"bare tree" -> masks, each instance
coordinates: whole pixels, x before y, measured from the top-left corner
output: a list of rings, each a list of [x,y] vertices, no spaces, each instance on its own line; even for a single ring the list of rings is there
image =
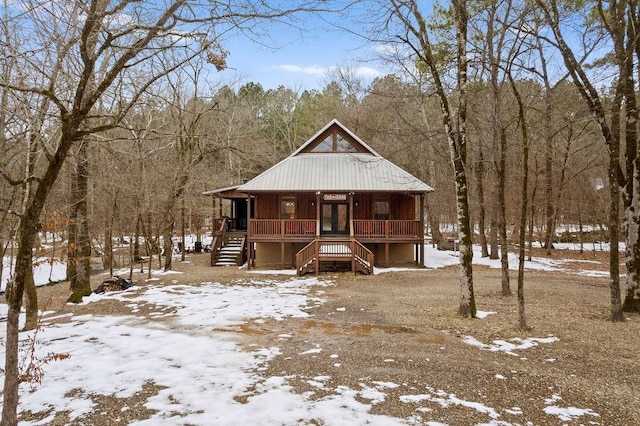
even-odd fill
[[[519,260],[517,286],[518,314],[518,326],[522,331],[528,328],[526,319],[524,291],[525,242],[525,238],[529,195],[528,193],[529,167],[529,140],[527,123],[525,109],[523,100],[517,85],[509,71],[508,76],[518,107],[518,120],[523,144],[522,155],[522,160],[523,168],[521,202],[520,221],[518,241],[519,247]]]
[[[467,37],[468,15],[466,0],[453,0],[452,5],[452,12],[455,37],[455,55],[454,59],[456,66],[455,91],[452,95],[446,88],[443,79],[442,63],[438,62],[438,57],[434,52],[434,46],[427,22],[421,11],[417,1],[390,0],[392,17],[400,23],[395,37],[408,47],[418,61],[432,77],[434,90],[440,103],[443,123],[449,146],[451,162],[455,173],[458,232],[460,244],[460,304],[457,313],[463,318],[473,318],[476,314],[476,310],[473,286],[472,260],[473,252],[469,210],[467,172],[467,143],[466,130],[467,108]]]
[[[84,2],[70,0],[52,3],[31,3],[27,0],[22,7],[15,7],[16,15],[4,18],[23,22],[22,30],[30,32],[21,45],[2,46],[3,55],[13,55],[21,61],[20,73],[1,77],[0,86],[13,92],[27,94],[50,104],[46,112],[56,112],[55,121],[50,121],[52,139],[38,158],[40,167],[26,178],[3,166],[0,172],[9,183],[20,185],[29,183],[33,189],[26,191],[17,234],[16,278],[8,285],[8,312],[2,425],[17,424],[18,384],[18,316],[31,265],[32,248],[37,234],[40,214],[72,145],[89,135],[115,127],[149,86],[193,58],[203,54],[217,68],[224,68],[226,53],[216,41],[217,25],[235,28],[249,28],[258,19],[284,18],[296,11],[310,10],[311,2],[289,5],[287,10],[277,9],[261,1],[219,2],[209,9],[189,0],[179,0],[158,4],[95,0]],[[109,116],[94,121],[94,108],[99,100],[110,106],[109,99],[116,100]],[[132,88],[128,83],[135,78],[145,82]],[[56,78],[57,74],[65,72],[66,78]],[[98,69],[104,70],[97,79]]]
[[[501,1],[480,2],[474,5],[477,9],[475,14],[482,17],[478,26],[474,28],[476,39],[483,40],[481,62],[478,67],[486,70],[491,108],[489,113],[490,135],[492,142],[493,166],[496,178],[492,180],[491,239],[491,259],[498,259],[498,243],[500,248],[500,254],[502,275],[501,280],[501,290],[503,296],[511,295],[509,279],[508,247],[506,205],[507,152],[508,148],[507,137],[507,125],[503,116],[503,105],[505,97],[503,91],[505,77],[503,68],[508,66],[514,60],[515,48],[518,44],[511,30],[513,20],[517,19],[516,11],[511,0]],[[481,150],[479,155],[483,157]]]
[[[587,104],[599,128],[609,154],[609,166],[610,216],[609,224],[611,312],[610,317],[612,321],[624,321],[623,310],[640,312],[640,158],[638,154],[637,133],[638,113],[636,103],[634,64],[640,56],[638,45],[638,5],[633,1],[609,2],[597,1],[589,2],[583,7],[594,7],[598,22],[605,31],[614,47],[612,59],[617,72],[614,94],[609,118],[606,113],[604,104],[585,67],[565,38],[562,18],[575,11],[561,9],[555,0],[548,1],[536,0],[552,33],[554,44],[563,57],[565,65],[580,94]],[[621,301],[619,274],[619,257],[618,246],[620,226],[619,200],[622,189],[625,212],[627,284],[628,288],[623,307]],[[620,163],[620,148],[622,139],[625,143],[624,162]]]
[[[67,277],[70,281],[70,289],[72,293],[67,300],[68,303],[80,303],[83,297],[91,294],[90,277],[90,267],[91,245],[89,234],[88,199],[89,171],[89,140],[84,140],[77,143],[78,149],[74,156],[74,161],[71,183],[71,213],[69,227],[68,263],[71,267],[72,274]]]

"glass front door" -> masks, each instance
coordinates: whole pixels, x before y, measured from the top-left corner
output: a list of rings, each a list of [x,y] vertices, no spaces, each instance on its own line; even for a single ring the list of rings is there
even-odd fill
[[[322,234],[349,234],[348,204],[344,203],[324,203],[321,205],[322,219]]]

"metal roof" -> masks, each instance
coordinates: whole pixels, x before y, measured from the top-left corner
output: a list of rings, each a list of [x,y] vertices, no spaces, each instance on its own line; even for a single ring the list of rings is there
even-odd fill
[[[434,191],[431,187],[382,157],[374,153],[295,153],[238,188],[238,190],[247,193],[285,191],[313,192],[318,191],[329,192],[353,191],[364,192],[407,192],[424,193]]]
[[[241,185],[236,185],[234,186],[228,187],[212,190],[205,191],[200,194],[206,196],[219,194],[225,192],[232,191],[236,191],[239,187]]]

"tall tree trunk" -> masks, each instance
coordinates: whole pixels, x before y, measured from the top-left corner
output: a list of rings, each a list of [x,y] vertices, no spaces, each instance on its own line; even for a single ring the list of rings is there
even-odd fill
[[[472,261],[473,257],[472,234],[468,196],[468,186],[466,170],[467,166],[467,149],[466,126],[467,102],[467,73],[468,69],[467,56],[467,45],[468,13],[466,0],[453,0],[454,18],[456,28],[457,64],[457,87],[459,94],[458,112],[455,127],[447,129],[451,157],[454,167],[456,187],[457,211],[459,230],[461,273],[460,278],[461,295],[458,315],[464,318],[474,318],[476,314],[476,309],[473,285],[473,273]],[[444,123],[451,123],[450,116]]]
[[[104,241],[105,239],[104,250],[102,260],[102,265],[104,270],[109,270],[112,277],[113,273],[113,243],[112,241],[113,237],[113,233],[112,222],[108,217],[105,221],[105,228]]]
[[[520,330],[527,330],[524,293],[524,277],[525,255],[525,237],[527,220],[528,202],[528,190],[529,156],[529,143],[525,112],[523,102],[512,75],[508,73],[509,80],[515,97],[518,104],[518,113],[520,129],[523,141],[523,151],[522,153],[523,167],[520,226],[519,233],[519,255],[518,278],[517,294],[518,304],[518,326]]]
[[[425,210],[427,215],[432,238],[432,244],[435,248],[438,243],[442,241],[442,236],[439,225],[439,219],[438,210],[430,203],[425,196]],[[429,182],[435,182],[437,174],[436,166],[434,158],[436,156],[433,143],[427,143],[428,151],[427,170]],[[427,131],[431,132],[432,130],[427,116],[425,104],[423,101],[421,107],[421,116],[424,124]]]
[[[410,46],[428,70],[433,80],[433,86],[440,103],[443,127],[446,134],[451,161],[455,175],[456,197],[456,206],[460,247],[460,302],[457,314],[464,318],[473,318],[476,314],[476,309],[473,285],[472,260],[473,256],[472,235],[468,197],[467,166],[467,140],[466,136],[468,68],[467,51],[468,13],[466,0],[452,0],[456,39],[456,53],[455,57],[457,65],[456,80],[457,98],[452,106],[453,98],[445,88],[441,78],[439,63],[435,57],[424,17],[420,13],[417,1],[391,0],[390,4],[396,16],[407,28],[407,32],[415,36],[417,40],[399,38]]]
[[[19,380],[18,359],[20,303],[16,304],[15,300],[15,296],[7,292],[8,309],[7,318],[5,351],[6,350],[4,371],[5,375],[4,382],[3,403],[2,420],[1,424],[4,426],[17,426],[17,413]],[[7,281],[7,291],[11,287],[15,288],[15,284]]]
[[[538,48],[541,65],[543,80],[545,88],[544,97],[545,107],[543,116],[544,136],[545,148],[544,152],[545,164],[544,172],[545,180],[545,217],[546,221],[544,246],[546,250],[546,255],[551,255],[553,247],[555,232],[555,210],[553,192],[553,159],[554,153],[552,119],[552,113],[553,107],[551,97],[552,88],[548,77],[546,59],[540,42]]]
[[[115,196],[113,200],[113,205],[107,216],[105,226],[105,246],[103,260],[103,269],[109,270],[109,276],[113,276],[114,259],[113,244],[113,233],[115,220],[118,211],[117,196]]]
[[[625,182],[624,173],[620,165],[620,133],[619,128],[622,103],[622,85],[629,83],[633,84],[633,76],[628,74],[628,66],[632,65],[632,57],[625,47],[625,30],[620,31],[620,25],[624,29],[626,12],[609,20],[609,25],[604,27],[609,31],[613,41],[615,56],[619,71],[616,86],[615,96],[611,106],[610,125],[598,92],[591,82],[582,65],[578,60],[565,40],[560,27],[556,1],[540,0],[535,1],[542,12],[553,33],[567,69],[575,85],[588,106],[599,128],[609,152],[609,163],[610,221],[609,226],[611,247],[610,252],[610,282],[611,304],[611,320],[616,322],[625,320],[621,310],[619,274],[619,252],[618,248],[619,234],[619,208],[620,188]],[[598,10],[600,18],[607,20],[618,11],[614,5],[606,11]],[[637,43],[637,37],[633,37],[626,42]],[[637,123],[637,116],[627,118]],[[638,156],[637,151],[631,154],[636,160]]]
[[[547,100],[547,106],[544,114],[546,123],[545,140],[545,208],[546,227],[544,247],[547,255],[551,255],[553,247],[555,231],[554,218],[553,175],[553,139],[551,135],[550,121],[550,101]],[[545,98],[549,96],[547,94]]]
[[[620,276],[619,265],[619,248],[620,222],[619,218],[620,190],[617,179],[617,174],[618,160],[613,158],[613,154],[610,154],[609,175],[610,208],[609,229],[610,253],[610,286],[611,304],[610,317],[613,322],[620,322],[624,321],[624,317],[622,313],[624,306],[621,307]],[[612,173],[611,168],[617,170]]]
[[[625,262],[627,271],[626,282],[627,287],[624,302],[622,306],[622,311],[640,313],[640,211],[640,160],[637,159],[634,169],[632,181],[632,187],[630,197],[630,206],[626,208],[625,217],[626,237]]]
[[[164,265],[164,270],[168,271],[172,269],[172,258],[173,244],[172,237],[174,225],[174,222],[171,222],[165,229],[163,236],[163,244],[165,260]]]
[[[24,216],[20,224],[17,236],[18,248],[16,258],[15,275],[13,280],[7,282],[6,297],[8,306],[6,336],[3,401],[2,420],[0,424],[10,426],[17,425],[17,408],[19,397],[19,385],[20,381],[19,372],[19,319],[24,291],[29,280],[33,281],[32,268],[32,249],[35,238],[37,236],[39,211],[35,215],[37,208],[31,208],[31,213]]]
[[[136,219],[136,223],[134,239],[133,246],[133,263],[137,263],[141,259],[140,252],[140,245],[139,240],[140,236],[141,216],[142,215],[138,214]],[[147,254],[150,255],[150,253]]]
[[[75,220],[69,225],[75,227],[77,239],[76,248],[74,251],[75,257],[75,275],[71,280],[71,289],[72,293],[67,300],[68,303],[80,303],[83,297],[91,294],[90,277],[90,266],[91,246],[89,234],[88,211],[88,194],[89,166],[88,145],[88,141],[81,141],[78,152],[77,151],[75,168],[72,179],[76,182],[73,187],[72,202]]]
[[[501,290],[503,296],[509,296],[512,294],[510,286],[508,252],[508,241],[506,229],[506,204],[505,197],[506,175],[506,159],[507,139],[504,129],[500,129],[500,154],[498,174],[499,186],[498,194],[499,208],[499,224],[498,222],[501,251]]]
[[[38,322],[38,302],[37,291],[33,274],[33,267],[27,269],[25,276],[25,305],[26,317],[24,329],[26,331],[36,329]]]
[[[186,198],[182,197],[181,204],[181,246],[182,244],[181,251],[181,260],[183,263],[186,259],[186,238],[185,221],[186,223],[185,214],[185,199]]]
[[[71,199],[71,203],[69,207],[69,219],[67,227],[67,232],[68,236],[67,241],[67,257],[66,280],[70,282],[69,290],[73,291],[75,281],[77,276],[78,240],[78,230],[77,223],[78,219],[77,215],[78,213],[75,196],[77,192],[77,179],[75,179],[75,173],[72,173],[70,187]]]
[[[25,286],[28,285],[28,277],[29,271],[32,267],[32,250],[39,227],[39,218],[50,190],[55,182],[73,140],[71,135],[74,131],[68,128],[67,123],[63,121],[62,134],[58,148],[52,157],[46,170],[34,191],[28,193],[17,234],[17,242],[18,246],[14,279],[7,284],[6,295],[8,307],[6,338],[2,419],[1,425],[17,425],[17,407],[19,396],[18,346],[19,318]]]
[[[29,269],[25,273],[25,278],[23,283],[26,294],[27,302],[25,316],[26,314],[25,330],[29,330],[33,329],[37,326],[38,316],[38,307],[37,292],[33,275],[33,248],[36,244],[36,240],[39,241],[38,233],[41,229],[40,218],[40,214],[44,206],[44,201],[38,213],[38,219],[35,224],[37,228],[30,243]],[[30,178],[35,170],[35,162],[37,158],[36,150],[39,146],[36,142],[37,135],[33,132],[29,138],[29,146],[27,164],[25,179],[23,186],[23,203],[22,205],[23,211],[28,208],[30,199],[36,194],[37,188],[35,190]]]
[[[481,141],[478,141],[478,157],[476,167],[474,168],[476,177],[476,185],[479,208],[478,219],[479,242],[481,250],[481,257],[488,257],[489,255],[487,244],[485,225],[486,219],[484,188],[483,179],[484,181],[484,155]]]
[[[490,229],[490,249],[489,258],[493,260],[499,259],[498,216],[499,218],[499,202],[498,189],[499,185],[497,181],[500,179],[496,175],[496,180],[492,183],[491,200],[491,206]]]
[[[472,266],[473,252],[467,189],[467,181],[463,163],[461,162],[456,162],[455,166],[458,222],[459,229],[460,253],[460,261],[461,267],[460,284],[461,294],[458,315],[464,318],[473,318],[476,314],[476,308],[473,287],[473,275]]]
[[[624,187],[625,213],[625,261],[627,273],[626,278],[626,293],[622,311],[640,313],[640,165],[640,153],[638,143],[638,107],[636,99],[635,84],[633,77],[633,57],[626,58],[625,67],[628,77],[624,86],[625,94],[625,161],[627,180]],[[640,48],[639,31],[637,27],[640,23],[635,4],[628,15],[631,22],[627,28],[629,40],[633,42],[636,59],[640,59]]]
[[[435,248],[439,242],[442,241],[442,235],[439,228],[439,223],[438,219],[432,209],[431,203],[425,198],[425,211],[427,215],[429,223],[429,227],[431,232],[432,238],[432,244]]]

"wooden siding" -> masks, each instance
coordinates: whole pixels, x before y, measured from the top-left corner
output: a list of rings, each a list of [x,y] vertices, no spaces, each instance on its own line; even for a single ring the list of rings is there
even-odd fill
[[[315,205],[316,195],[312,193],[301,193],[296,195],[296,219],[316,219],[316,207]]]
[[[353,196],[353,219],[360,220],[373,219],[375,212],[375,201],[385,201],[389,202],[389,220],[416,220],[416,201],[414,196],[403,194],[384,194],[358,193]],[[315,205],[316,199],[316,194],[312,193],[300,193],[296,194],[286,193],[281,194],[257,194],[255,200],[255,210],[254,214],[256,219],[280,219],[280,201],[282,197],[295,197],[296,203],[296,219],[315,219],[317,210]]]
[[[260,194],[255,196],[255,210],[254,215],[256,219],[279,219],[279,196],[276,194]]]
[[[282,194],[257,194],[255,197],[255,210],[254,214],[256,219],[280,219],[280,210],[281,206],[280,202],[283,197],[294,197],[296,204],[296,219],[316,219],[316,210],[315,203],[316,195],[312,193],[302,193],[296,194],[284,193]]]

